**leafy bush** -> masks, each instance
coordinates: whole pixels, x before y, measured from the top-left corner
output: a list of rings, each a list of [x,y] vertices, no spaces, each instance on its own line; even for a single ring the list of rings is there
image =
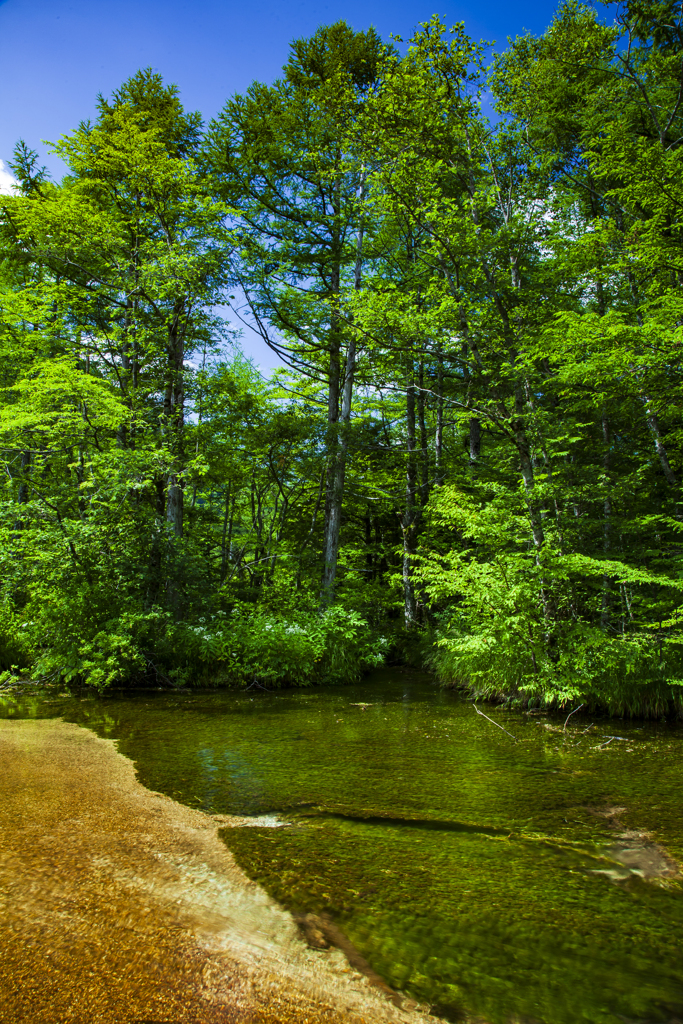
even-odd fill
[[[387,646],[385,639],[374,635],[367,622],[356,613],[334,606],[320,615],[310,612],[302,612],[285,618],[270,612],[242,605],[236,607],[230,616],[213,615],[208,622],[195,625],[182,624],[175,627],[173,635],[173,659],[176,664],[182,659],[185,664],[184,676],[186,681],[198,675],[197,661],[202,667],[203,681],[215,680],[233,685],[249,685],[255,681],[266,686],[303,686],[315,683],[339,683],[356,681],[365,670],[382,664]]]
[[[0,606],[0,672],[24,668],[31,664],[32,654],[30,638],[24,626],[22,619],[10,605]]]
[[[73,682],[89,685],[101,690],[113,685],[124,685],[141,679],[154,668],[154,653],[168,628],[168,614],[157,609],[147,612],[120,611],[114,616],[109,608],[109,615],[86,614],[86,610],[75,600],[67,604],[61,603],[45,610],[41,620],[42,648],[35,662],[34,670],[38,676],[55,677],[66,683]],[[29,623],[29,627],[35,629],[36,623]]]
[[[562,706],[577,701],[618,714],[660,715],[674,708],[683,709],[683,637],[678,621],[681,581],[642,567],[573,552],[565,553],[548,541],[540,553],[524,543],[525,525],[518,497],[503,492],[487,505],[478,505],[468,496],[445,487],[435,508],[434,519],[457,528],[464,543],[440,555],[423,558],[419,576],[431,598],[441,603],[440,624],[428,662],[443,683],[462,687],[478,697]],[[621,597],[622,607],[613,610],[610,628],[601,621],[606,591]],[[660,621],[652,623],[652,608],[656,609]]]
[[[149,684],[150,680],[165,685],[213,685],[244,686],[257,682],[266,687],[296,686],[356,681],[365,670],[382,664],[389,643],[374,633],[360,614],[335,606],[322,613],[286,610],[282,615],[252,604],[238,604],[230,613],[222,612],[199,618],[198,622],[174,622],[170,613],[159,608],[136,612],[94,602],[91,596],[74,594],[67,600],[46,602],[40,608],[28,606],[21,617],[7,612],[0,622],[0,666],[33,664],[33,671],[40,676],[104,689],[114,686]],[[29,655],[29,640],[35,643],[35,658]]]

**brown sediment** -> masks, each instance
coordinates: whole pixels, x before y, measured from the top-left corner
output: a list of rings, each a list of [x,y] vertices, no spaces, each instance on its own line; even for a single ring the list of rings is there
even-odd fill
[[[201,1024],[370,1024],[436,1022],[425,1013],[395,1006],[336,950],[311,949],[303,941],[292,918],[241,871],[216,833],[216,822],[209,816],[146,790],[136,779],[132,763],[118,753],[114,744],[76,725],[53,721],[0,721],[0,1023],[5,1024]]]

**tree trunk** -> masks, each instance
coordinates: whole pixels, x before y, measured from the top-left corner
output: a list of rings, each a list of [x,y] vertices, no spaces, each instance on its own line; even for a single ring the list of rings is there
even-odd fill
[[[658,417],[655,411],[652,407],[651,401],[647,395],[641,394],[641,401],[644,407],[646,416],[646,421],[653,440],[656,453],[659,459],[662,470],[669,486],[678,490],[679,484],[676,475],[671,466],[666,446],[662,437],[659,425]]]
[[[340,347],[338,341],[330,353],[328,404],[328,436],[327,440],[328,462],[326,490],[324,533],[324,562],[321,595],[321,608],[327,608],[333,601],[337,564],[341,519],[341,503],[343,496],[343,477],[340,456],[340,439],[338,430],[340,389]]]
[[[478,418],[470,418],[469,423],[469,453],[470,461],[474,466],[478,463],[481,451],[481,420]]]
[[[30,495],[30,478],[31,456],[30,451],[21,451],[20,476],[17,499],[18,506],[28,503]],[[24,523],[20,515],[15,522],[15,530],[19,531],[23,529]]]
[[[339,340],[331,352],[328,409],[329,438],[334,445],[329,467],[325,520],[324,565],[320,604],[323,610],[333,603],[339,550],[343,499],[354,379],[356,364],[356,340],[352,329],[348,344],[341,402],[341,430],[337,429],[340,391],[340,347]],[[354,287],[358,291],[361,287],[362,265],[362,253],[364,229],[361,221],[358,231],[354,272]],[[335,289],[338,295],[340,288],[339,271],[336,271]],[[363,175],[360,193],[361,203],[364,196],[365,180]]]
[[[515,391],[515,419],[513,423],[515,443],[520,459],[520,467],[525,489],[534,545],[538,553],[543,546],[545,538],[541,520],[540,511],[534,492],[535,486],[534,472],[531,451],[526,432],[524,420],[524,410],[525,402],[523,389],[519,386]]]
[[[232,501],[230,484],[228,484],[226,492],[225,505],[222,529],[221,546],[221,566],[220,577],[221,585],[225,582],[232,539],[232,531],[233,521],[230,509],[234,508],[234,502]]]
[[[336,437],[335,456],[331,468],[329,494],[327,506],[327,526],[325,542],[325,561],[321,600],[322,607],[327,607],[333,602],[340,540],[341,522],[348,444],[348,432],[350,420],[356,351],[353,337],[349,342],[343,391],[342,395],[341,428]]]
[[[30,477],[31,455],[30,451],[22,451],[21,456],[21,474],[17,500],[20,505],[28,502],[29,498]]]
[[[166,504],[166,492],[164,476],[158,475],[154,482],[154,496],[155,518],[154,531],[151,545],[149,563],[150,583],[146,599],[148,608],[154,605],[159,599],[161,587],[162,571],[162,548],[163,524],[165,516]]]
[[[430,484],[429,477],[429,452],[425,414],[424,362],[421,357],[419,365],[419,387],[417,397],[417,407],[420,438],[420,453],[419,457],[420,473],[420,496],[422,506],[426,505],[429,497]]]
[[[183,451],[184,417],[184,344],[182,331],[178,328],[182,307],[177,305],[168,336],[168,359],[169,377],[164,398],[164,411],[165,427],[168,433],[168,442],[175,468],[167,475],[167,491],[166,519],[175,538],[183,538],[183,491],[179,474]]]
[[[374,579],[374,564],[372,534],[372,520],[370,514],[364,515],[365,541],[365,550],[366,574],[368,581]]]
[[[602,411],[602,428],[604,449],[603,460],[605,495],[603,507],[603,550],[606,558],[608,557],[610,546],[611,512],[610,480],[609,476],[610,462],[610,428],[606,410]],[[609,626],[610,618],[611,590],[611,578],[606,574],[603,578],[603,591],[601,621],[601,628],[606,631]]]
[[[303,554],[313,538],[317,524],[318,515],[319,513],[326,476],[325,470],[323,469],[321,476],[318,492],[312,515],[309,529],[304,539],[299,548],[297,555],[298,563],[295,588],[300,589],[303,569]]]
[[[168,362],[169,376],[165,394],[164,407],[165,428],[168,432],[168,442],[173,468],[167,475],[166,486],[166,521],[171,537],[177,541],[183,538],[183,526],[184,502],[180,471],[182,465],[184,432],[184,341],[180,323],[182,312],[182,302],[177,302],[168,336]],[[166,588],[168,603],[177,619],[181,613],[181,602],[177,568],[174,557],[169,557]],[[168,554],[172,556],[171,544]]]
[[[435,445],[435,484],[440,485],[443,480],[442,460],[443,456],[443,358],[440,350],[437,355],[437,397],[436,420]]]
[[[404,619],[406,628],[409,629],[415,625],[417,607],[412,576],[418,511],[416,507],[417,469],[415,454],[416,443],[415,388],[413,370],[411,366],[406,396],[407,463],[406,468],[405,507],[401,520],[403,543],[402,574],[404,593]]]

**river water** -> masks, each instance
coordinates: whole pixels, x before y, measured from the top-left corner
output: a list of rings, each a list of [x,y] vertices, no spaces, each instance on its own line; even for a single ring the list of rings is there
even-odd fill
[[[328,915],[387,983],[454,1021],[472,1015],[492,1024],[545,1024],[673,1022],[683,1018],[683,884],[676,865],[683,862],[683,727],[572,716],[532,714],[481,707],[493,722],[477,714],[471,702],[415,673],[386,669],[355,687],[300,689],[273,693],[220,691],[76,697],[26,689],[0,697],[0,717],[61,717],[117,741],[120,752],[133,760],[143,785],[213,814],[246,816],[245,827],[224,828],[221,834],[245,871],[293,912]]]

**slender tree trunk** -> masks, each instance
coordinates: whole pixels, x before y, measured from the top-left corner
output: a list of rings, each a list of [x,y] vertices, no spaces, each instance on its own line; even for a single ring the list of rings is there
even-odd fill
[[[377,553],[376,564],[376,578],[380,579],[388,570],[388,566],[384,544],[384,535],[381,527],[380,518],[375,518],[375,545]]]
[[[342,512],[348,444],[348,432],[350,423],[353,383],[356,353],[355,340],[351,338],[348,346],[344,386],[342,394],[341,423],[337,438],[335,458],[332,466],[331,485],[328,503],[327,530],[325,553],[325,564],[321,600],[322,607],[328,607],[333,601],[340,540]]]
[[[120,379],[122,395],[132,414],[135,406],[135,392],[138,386],[139,368],[139,360],[135,335],[135,317],[137,310],[137,300],[129,297],[126,303],[125,327],[121,347],[121,365],[122,371]],[[117,432],[117,442],[120,448],[135,448],[135,433],[133,424],[122,423]],[[138,285],[138,275],[135,263],[130,268],[134,283],[132,287],[136,292]],[[86,372],[89,372],[89,358],[88,354]]]
[[[331,353],[330,370],[330,387],[328,405],[328,424],[334,427],[332,439],[334,446],[329,468],[325,520],[324,565],[320,602],[322,610],[333,603],[339,550],[346,467],[348,449],[354,378],[356,366],[356,339],[352,328],[348,344],[343,385],[341,392],[341,430],[337,428],[341,380],[340,363],[340,345],[337,341],[334,362]],[[355,290],[360,290],[362,275],[362,253],[364,230],[362,221],[358,229],[354,275]],[[336,293],[339,294],[340,286],[339,270],[336,270],[337,278],[335,284]],[[365,175],[361,184],[360,197],[361,203],[364,197]]]
[[[232,526],[230,514],[231,504],[231,489],[229,483],[226,493],[221,542],[221,565],[220,580],[222,585],[226,578],[229,553],[229,546],[231,542],[231,537],[228,537],[228,525]]]
[[[20,506],[27,503],[30,497],[30,479],[31,457],[30,451],[21,451],[19,486],[17,496],[17,504]],[[15,521],[15,531],[21,531],[25,525],[20,514]]]
[[[661,467],[668,484],[676,492],[674,516],[678,519],[683,519],[679,501],[680,487],[677,477],[671,466],[667,449],[661,434],[657,414],[648,395],[641,391],[639,397],[644,408],[647,425],[653,440],[655,451],[659,459]],[[628,276],[634,303],[636,308],[640,305],[640,298],[635,277],[632,272]],[[643,325],[642,314],[637,310],[637,318],[641,328]],[[617,221],[620,231],[624,230],[620,215]]]
[[[525,395],[522,387],[516,387],[515,392],[515,419],[513,423],[514,437],[520,460],[520,466],[526,494],[527,505],[534,546],[536,551],[536,565],[541,568],[541,551],[545,543],[541,511],[535,491],[535,484],[533,460],[524,420],[525,406]],[[557,615],[557,609],[548,585],[547,578],[541,573],[540,586],[540,595],[545,623],[545,641],[549,657],[554,661],[557,656],[554,628]]]
[[[169,378],[165,392],[164,409],[165,427],[168,432],[169,445],[175,467],[168,475],[167,492],[166,519],[175,538],[183,538],[183,514],[184,510],[183,493],[179,472],[183,453],[184,415],[184,338],[179,322],[183,307],[179,304],[174,312],[173,322],[168,335],[168,360]]]
[[[515,390],[515,418],[513,426],[516,447],[519,455],[521,472],[527,497],[527,501],[534,545],[538,553],[543,546],[545,538],[539,509],[535,493],[535,480],[531,450],[525,427],[524,418],[525,404],[523,388],[519,387]]]
[[[603,460],[605,495],[603,506],[603,550],[606,558],[610,550],[611,510],[610,480],[609,476],[610,464],[610,428],[606,410],[602,410],[602,427],[604,451]],[[602,630],[607,630],[610,623],[611,585],[611,578],[606,574],[603,578],[603,591],[601,621]]]
[[[334,595],[334,586],[336,574],[341,516],[341,504],[343,488],[343,479],[340,479],[340,441],[338,425],[339,419],[341,373],[341,343],[338,319],[333,313],[333,326],[336,320],[336,329],[332,331],[330,352],[328,381],[328,419],[327,442],[328,464],[327,470],[324,533],[324,562],[321,595],[321,607],[324,609],[332,603]],[[339,281],[338,272],[336,286],[338,294]]]
[[[24,504],[28,502],[30,491],[30,481],[31,451],[22,451],[20,464],[21,468],[21,473],[18,491],[17,500],[18,504]]]
[[[469,394],[471,374],[469,367],[469,355],[472,354],[478,362],[477,348],[470,336],[469,327],[465,313],[461,306],[460,311],[461,327],[465,341],[463,348],[463,359],[464,379]],[[477,417],[470,417],[469,422],[469,457],[471,466],[475,467],[479,461],[481,449],[481,420]]]
[[[420,441],[419,463],[420,469],[420,495],[422,507],[427,504],[430,488],[429,473],[429,449],[428,444],[425,411],[424,366],[424,361],[421,357],[419,365],[419,387],[417,395],[417,406]]]
[[[479,460],[481,452],[481,419],[474,417],[469,419],[469,455],[471,464],[476,465]]]
[[[372,534],[372,520],[370,514],[364,515],[365,541],[366,552],[365,557],[367,580],[374,579],[374,564]]]
[[[85,464],[83,448],[79,446],[79,456],[75,468],[76,479],[78,484],[78,508],[81,519],[83,518],[86,510],[86,503],[83,492],[82,487],[85,477]]]
[[[437,396],[436,419],[435,444],[435,484],[440,485],[443,481],[443,471],[442,467],[443,451],[443,362],[442,353],[439,351],[437,355]]]
[[[154,498],[155,518],[154,531],[151,545],[149,563],[150,583],[147,593],[147,603],[148,607],[156,603],[159,599],[161,587],[162,571],[162,547],[163,523],[165,518],[166,502],[166,492],[164,476],[158,475],[154,482]]]
[[[641,394],[641,401],[645,409],[646,421],[652,437],[656,453],[659,459],[662,470],[669,486],[674,489],[678,490],[679,484],[677,477],[671,466],[666,446],[662,437],[657,414],[653,408],[651,401],[647,395]]]
[[[416,439],[415,392],[414,373],[411,365],[406,395],[407,462],[406,469],[405,506],[401,521],[403,544],[402,573],[404,593],[404,620],[406,628],[410,629],[415,624],[417,607],[412,576],[418,511],[416,507],[417,474],[416,455]]]
[[[184,502],[180,471],[182,465],[184,433],[184,340],[181,326],[182,304],[178,301],[168,334],[168,379],[164,403],[164,417],[173,469],[167,474],[165,519],[171,535],[176,541],[182,539],[184,530]],[[166,588],[168,603],[177,619],[181,614],[181,600],[177,566],[170,547]]]
[[[322,470],[318,492],[311,519],[309,530],[299,548],[298,553],[298,564],[296,580],[296,588],[300,589],[303,566],[302,562],[303,554],[313,538],[317,524],[318,517],[322,500],[323,490],[325,485],[326,473],[324,469]]]

